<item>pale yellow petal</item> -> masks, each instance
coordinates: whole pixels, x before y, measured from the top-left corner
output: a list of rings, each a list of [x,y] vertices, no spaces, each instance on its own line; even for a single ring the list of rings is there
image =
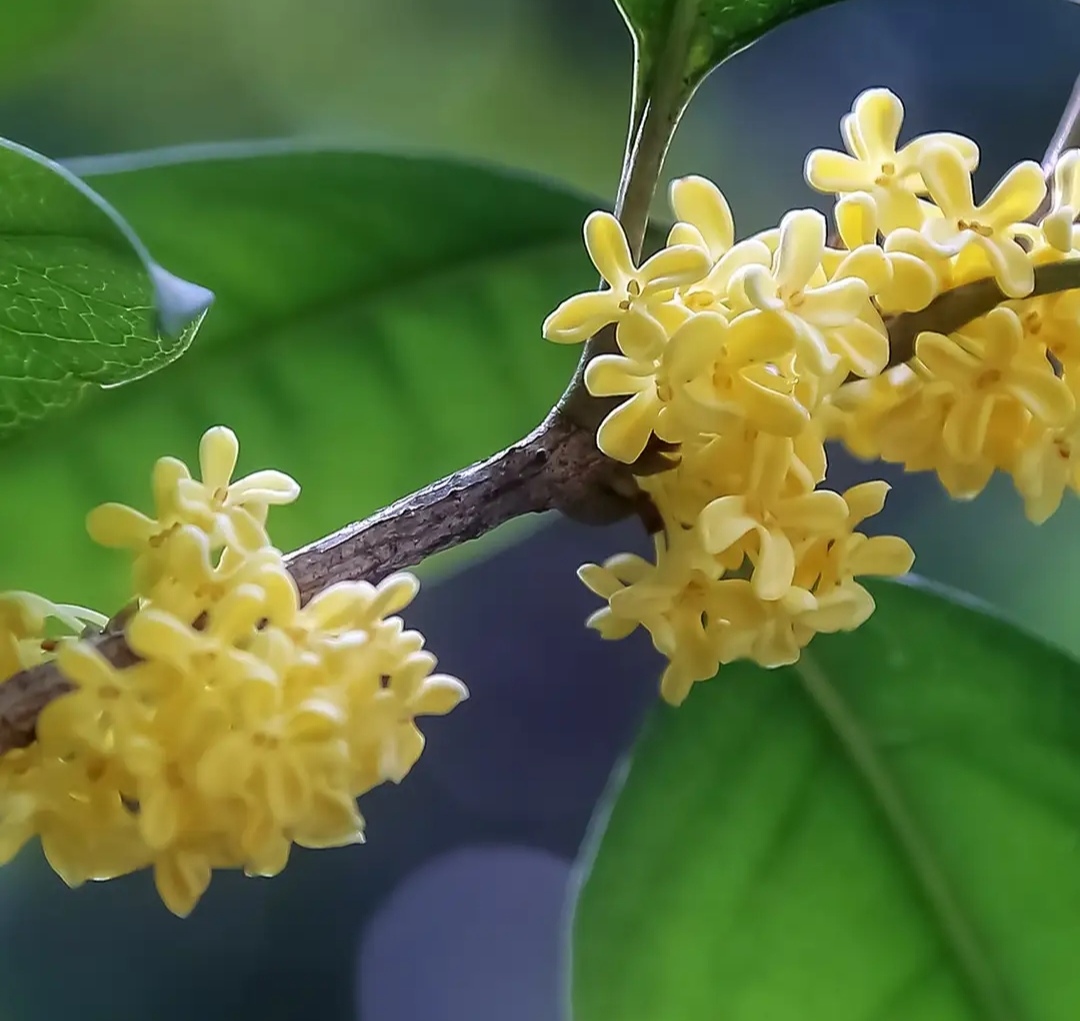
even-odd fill
[[[1043,424],[1050,427],[1060,427],[1066,425],[1074,416],[1076,409],[1075,400],[1065,381],[1055,376],[1052,369],[1048,365],[1045,373],[1032,369],[1014,369],[1010,374],[1010,389],[1035,417]]]
[[[1002,178],[979,208],[979,219],[998,229],[1002,229],[1030,217],[1038,207],[1046,195],[1046,182],[1041,165],[1031,159],[1017,164]]]
[[[229,486],[228,504],[242,505],[249,500],[256,503],[275,505],[283,505],[295,501],[300,493],[300,485],[285,473],[275,470],[262,470],[248,475]]]
[[[775,527],[768,529],[759,529],[759,552],[751,579],[751,584],[756,595],[763,600],[770,601],[780,599],[791,587],[795,570],[795,554],[791,542],[781,529]]]
[[[973,196],[971,174],[959,153],[949,146],[941,144],[932,144],[924,147],[920,155],[918,166],[929,193],[948,218],[970,220],[975,218],[975,208]]]
[[[643,295],[648,296],[664,291],[697,283],[707,275],[712,267],[712,261],[706,253],[696,246],[683,245],[663,249],[652,256],[642,265],[639,274]]]
[[[897,143],[904,116],[903,104],[895,94],[884,88],[874,88],[863,91],[855,100],[852,110],[855,130],[865,149],[867,158],[874,160],[887,160],[895,156]]]
[[[624,300],[624,291],[603,290],[582,293],[565,300],[546,318],[542,326],[542,334],[547,340],[558,343],[579,343],[588,339],[605,326],[617,320],[623,313],[619,303]]]
[[[720,553],[728,549],[749,533],[760,529],[760,523],[745,512],[745,497],[735,495],[718,498],[710,502],[700,513],[698,521],[704,547],[710,553]]]
[[[434,715],[439,716],[447,714],[468,697],[468,690],[461,681],[448,675],[434,674],[425,679],[416,695],[409,701],[410,708],[416,716]]]
[[[652,374],[648,374],[648,367],[642,366],[621,355],[601,354],[592,358],[586,366],[585,383],[588,393],[594,397],[605,397],[629,395],[653,388]]]
[[[720,189],[712,182],[701,176],[688,176],[671,182],[669,193],[671,207],[677,219],[693,225],[700,232],[713,258],[717,259],[734,244],[734,222],[729,204]]]
[[[850,250],[854,250],[861,246],[876,243],[878,229],[876,205],[873,198],[869,193],[860,191],[845,195],[837,201],[834,210],[834,217],[839,235],[845,246]]]
[[[226,489],[236,467],[239,451],[238,439],[232,430],[224,426],[216,426],[207,430],[201,438],[199,449],[199,458],[202,483],[212,491]]]
[[[1034,268],[1029,256],[1018,243],[1010,239],[987,238],[976,234],[974,242],[984,250],[993,268],[996,281],[1006,295],[1015,298],[1025,297],[1033,291],[1035,282]]]
[[[650,362],[659,357],[667,341],[667,333],[663,325],[655,318],[643,310],[632,307],[629,311],[619,322],[616,333],[616,339],[619,349],[629,358],[638,362]]]
[[[808,184],[816,190],[826,193],[841,193],[857,191],[869,187],[874,177],[862,162],[845,153],[827,149],[815,149],[808,154],[804,166],[804,175]]]
[[[780,221],[780,246],[777,254],[775,278],[781,290],[789,293],[803,290],[820,267],[825,248],[827,225],[824,217],[818,210],[802,209],[789,211]]]
[[[145,544],[158,532],[158,523],[139,511],[120,503],[106,503],[95,508],[86,517],[86,527],[91,539],[100,545],[112,548],[131,548]]]
[[[608,414],[599,427],[596,439],[598,448],[609,457],[627,464],[633,463],[642,454],[655,426],[660,407],[654,388],[650,388],[635,395]]]
[[[981,395],[972,395],[957,401],[950,410],[945,420],[942,437],[949,453],[959,461],[967,463],[974,462],[983,452],[990,420],[993,409],[993,401]]]
[[[860,545],[851,560],[850,567],[853,575],[890,577],[904,575],[910,571],[915,559],[913,550],[905,540],[896,536],[872,536]]]
[[[842,496],[847,504],[851,527],[855,527],[864,520],[874,516],[881,512],[891,486],[883,480],[873,480],[848,488]]]
[[[627,283],[635,274],[634,264],[622,226],[611,213],[596,210],[587,217],[584,224],[584,234],[586,247],[594,265],[605,281],[616,291],[622,291]]]
[[[706,312],[695,315],[673,334],[664,353],[664,368],[668,377],[675,382],[687,382],[722,357],[725,340],[728,334],[727,322],[722,315]]]

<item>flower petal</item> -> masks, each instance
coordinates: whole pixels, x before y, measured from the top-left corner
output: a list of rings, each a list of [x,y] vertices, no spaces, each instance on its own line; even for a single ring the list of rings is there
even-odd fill
[[[816,190],[826,193],[841,193],[857,191],[869,187],[873,180],[873,176],[862,162],[845,153],[827,149],[815,149],[809,153],[804,164],[804,176],[808,184]]]
[[[630,464],[640,457],[652,433],[661,406],[654,389],[650,388],[635,395],[608,414],[599,427],[596,438],[598,448],[605,454],[615,460]]]
[[[653,316],[639,308],[632,307],[619,322],[616,333],[617,344],[622,353],[632,360],[640,362],[650,362],[659,357],[667,341],[667,333],[663,325]]]
[[[617,218],[608,212],[596,211],[587,216],[583,228],[586,248],[597,270],[613,290],[623,291],[628,281],[635,276],[635,267],[624,231]]]
[[[757,530],[761,527],[759,521],[745,513],[746,501],[744,496],[733,495],[718,498],[710,502],[701,512],[698,519],[698,526],[701,532],[704,547],[709,553],[718,554],[727,550],[749,533]]]
[[[224,426],[216,426],[207,430],[201,438],[199,449],[199,459],[202,483],[211,491],[227,489],[236,465],[239,452],[238,439],[232,430]]]
[[[931,197],[949,219],[977,219],[973,196],[971,174],[959,153],[949,146],[941,144],[932,144],[924,147],[920,155],[918,167]]]
[[[624,313],[619,304],[625,296],[623,291],[602,290],[582,293],[565,300],[546,318],[542,326],[542,334],[545,339],[557,343],[579,343],[588,339],[605,326],[617,320]]]
[[[751,579],[752,588],[756,595],[763,600],[770,601],[779,599],[791,588],[795,571],[795,554],[791,542],[781,529],[758,529],[760,548]]]
[[[977,218],[998,230],[1004,229],[1031,216],[1043,201],[1047,189],[1043,170],[1039,163],[1028,159],[1017,164],[1002,178],[979,208]]]
[[[712,267],[712,261],[706,253],[696,246],[682,245],[662,249],[648,259],[641,267],[639,273],[643,295],[647,296],[675,288],[697,283],[707,275]]]
[[[677,219],[693,225],[701,234],[713,259],[717,259],[733,246],[734,240],[734,222],[729,204],[720,189],[712,182],[702,176],[688,176],[671,182],[669,192],[670,204]]]
[[[781,291],[789,293],[801,291],[808,285],[813,275],[819,268],[824,254],[827,231],[826,219],[819,211],[811,209],[789,211],[780,221],[780,245],[776,258],[775,279]]]
[[[855,100],[852,110],[855,131],[865,149],[865,158],[876,161],[883,161],[895,158],[896,146],[904,115],[903,104],[895,94],[884,88],[874,88],[863,91]]]
[[[651,374],[644,374],[638,371],[642,366],[621,355],[601,354],[592,358],[586,366],[585,381],[587,392],[594,397],[605,397],[629,395],[654,388]]]

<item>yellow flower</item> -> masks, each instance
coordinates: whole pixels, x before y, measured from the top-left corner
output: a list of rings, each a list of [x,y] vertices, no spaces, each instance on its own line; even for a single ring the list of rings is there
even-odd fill
[[[916,343],[917,356],[932,378],[953,392],[955,402],[945,418],[942,438],[949,453],[960,461],[971,462],[984,453],[992,415],[997,404],[1011,401],[1019,404],[1045,427],[1060,427],[1070,420],[1075,410],[1075,402],[1066,384],[1055,375],[1052,367],[1039,349],[1024,346],[1022,322],[1013,310],[999,306],[964,332],[949,337],[934,333],[921,333]]]
[[[419,583],[408,573],[393,575],[376,585],[358,581],[331,586],[301,609],[297,587],[280,552],[267,544],[252,549],[256,530],[262,543],[267,506],[294,498],[296,484],[278,472],[261,472],[230,484],[237,448],[233,433],[219,427],[208,432],[201,447],[202,482],[193,481],[182,462],[161,458],[154,470],[156,518],[114,505],[92,515],[92,529],[102,540],[132,548],[139,566],[140,598],[124,629],[131,653],[113,663],[91,643],[71,636],[45,639],[59,626],[77,630],[106,623],[98,614],[16,593],[0,598],[0,652],[11,672],[55,650],[58,670],[76,689],[49,702],[37,720],[37,740],[30,749],[0,757],[0,861],[8,860],[35,834],[55,871],[70,885],[152,867],[161,898],[173,913],[186,916],[206,889],[214,868],[243,868],[247,874],[272,875],[285,867],[293,841],[320,848],[361,841],[364,824],[354,798],[387,779],[401,780],[424,746],[415,718],[448,712],[467,695],[459,680],[432,672],[434,657],[422,650],[423,638],[394,616],[414,598]]]
[[[1014,483],[1023,500],[1027,517],[1035,524],[1041,524],[1057,511],[1067,488],[1080,493],[1080,420],[1074,420],[1064,427],[1056,429],[1029,427],[1030,433],[1025,439],[1012,472]]]
[[[87,515],[86,526],[90,537],[98,544],[112,548],[127,548],[138,553],[158,544],[171,527],[179,521],[177,498],[179,481],[190,478],[187,466],[181,461],[172,457],[164,457],[155,462],[152,474],[152,491],[155,514],[152,518],[130,507],[116,503],[106,503],[96,508]]]
[[[1013,167],[979,206],[974,203],[971,175],[960,155],[948,145],[933,144],[925,147],[920,154],[919,167],[931,196],[944,215],[927,221],[921,232],[942,255],[956,256],[972,245],[981,251],[1001,289],[1010,297],[1024,297],[1034,288],[1034,269],[1028,253],[1016,239],[1016,226],[1034,213],[1045,196],[1046,186],[1041,166],[1035,161],[1024,161]]]
[[[840,357],[831,350],[826,334],[836,337],[844,331],[862,334],[865,325],[858,320],[867,307],[869,289],[865,281],[855,278],[827,281],[821,267],[826,250],[826,221],[815,209],[790,211],[781,221],[779,246],[771,269],[756,265],[747,266],[737,272],[732,286],[745,305],[766,313],[782,316],[795,331],[797,356],[804,361],[808,370],[821,377],[837,369]],[[852,338],[851,347],[859,347],[859,341]]]
[[[1077,247],[1075,222],[1080,214],[1080,149],[1069,149],[1062,153],[1055,162],[1052,183],[1052,200],[1050,210],[1040,222],[1039,227],[1049,244],[1060,252],[1067,254]]]
[[[621,320],[631,310],[648,311],[650,305],[666,300],[677,287],[691,284],[703,278],[712,266],[707,254],[698,246],[681,244],[663,249],[645,261],[640,268],[635,266],[625,234],[619,221],[609,213],[596,211],[586,219],[584,230],[586,247],[594,265],[607,284],[608,288],[576,295],[564,302],[546,318],[542,330],[545,339],[560,343],[580,343],[605,326]]]
[[[209,534],[214,545],[227,545],[240,550],[253,550],[268,544],[264,526],[268,506],[292,503],[301,490],[294,480],[280,471],[266,470],[256,472],[234,482],[230,481],[238,459],[239,445],[235,434],[223,425],[208,429],[200,441],[199,457],[202,482],[186,477],[177,482],[177,509],[183,520],[199,525]]]
[[[137,694],[142,684],[161,677],[161,672],[146,664],[133,664],[130,669],[118,669],[85,641],[62,644],[57,655],[57,666],[61,674],[74,685],[75,690],[50,701],[39,714],[36,730],[38,739],[44,747],[61,756],[84,747],[103,753],[111,748],[115,740],[115,733],[134,730],[146,715],[146,710]]]
[[[669,188],[669,202],[677,220],[668,238],[668,245],[693,244],[705,249],[714,263],[733,247],[735,234],[734,222],[729,204],[720,189],[712,182],[701,176],[689,176],[673,180]]]
[[[730,323],[716,313],[698,313],[672,336],[663,357],[669,387],[681,398],[672,411],[682,423],[684,434],[691,425],[700,433],[719,433],[740,420],[776,435],[793,436],[801,432],[809,421],[809,413],[795,393],[796,380],[782,369],[783,360],[793,351],[797,337],[789,321],[779,316],[739,315]]]
[[[887,239],[883,253],[887,274],[879,286],[871,286],[872,295],[882,310],[889,312],[915,311],[926,307],[938,293],[939,287],[938,275],[927,259],[916,253],[905,251],[895,244],[890,248]],[[843,196],[835,205],[834,216],[839,236],[848,249],[854,251],[876,244],[876,238],[880,229],[876,206],[872,197],[866,192],[855,192]]]
[[[904,113],[902,101],[886,88],[865,90],[855,100],[852,111],[841,120],[841,131],[848,154],[825,149],[814,150],[808,155],[804,169],[807,182],[818,191],[843,195],[855,192],[866,192],[872,197],[885,233],[900,227],[916,228],[922,225],[923,215],[916,197],[925,190],[919,167],[920,156],[928,146],[936,145],[951,149],[968,171],[976,169],[979,159],[979,149],[971,140],[952,133],[936,133],[922,136],[897,149]]]

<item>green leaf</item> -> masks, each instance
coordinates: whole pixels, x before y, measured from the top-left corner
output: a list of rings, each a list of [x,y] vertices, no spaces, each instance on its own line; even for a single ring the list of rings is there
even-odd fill
[[[637,94],[643,98],[652,94],[657,67],[673,33],[679,31],[679,22],[684,18],[691,23],[688,45],[681,46],[685,53],[682,71],[682,93],[685,100],[709,72],[729,57],[752,44],[767,32],[788,20],[837,0],[615,0],[635,40]]]
[[[121,554],[92,548],[83,530],[83,515],[98,502],[115,499],[149,508],[149,471],[155,458],[169,453],[193,462],[202,430],[219,422],[234,427],[241,441],[241,471],[274,466],[293,474],[305,489],[297,504],[271,513],[270,534],[284,550],[297,547],[519,438],[541,420],[571,376],[579,350],[544,342],[539,331],[544,316],[567,295],[595,284],[582,243],[580,227],[595,201],[541,180],[448,159],[359,151],[294,151],[262,146],[217,148],[78,162],[74,167],[120,209],[167,264],[215,289],[216,303],[190,353],[163,373],[84,402],[74,415],[0,453],[0,478],[20,497],[0,501],[1,588],[18,586],[112,610],[125,597],[126,569]]]
[[[647,727],[607,820],[597,822],[594,854],[572,925],[574,1021],[890,1021],[1073,1021],[1080,1003],[1080,667],[1068,657],[983,611],[922,587],[874,584],[879,610],[857,633],[817,637],[799,667],[769,672],[743,664],[724,668],[677,709],[662,708]]]
[[[142,377],[175,360],[188,346],[213,296],[203,288],[178,279],[153,262],[139,238],[106,202],[68,171],[18,144],[0,140],[0,437],[10,433],[77,399],[90,386],[112,386]]]

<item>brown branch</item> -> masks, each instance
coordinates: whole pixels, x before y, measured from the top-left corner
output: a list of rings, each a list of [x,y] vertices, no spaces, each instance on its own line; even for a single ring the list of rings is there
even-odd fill
[[[637,489],[627,468],[599,453],[592,435],[555,412],[525,439],[497,454],[434,483],[374,514],[290,554],[285,560],[298,585],[303,603],[329,584],[346,580],[378,581],[396,571],[413,567],[429,556],[481,536],[507,521],[527,514],[555,510],[588,523],[609,523],[635,513]],[[73,689],[51,661],[25,670],[0,684],[0,753],[33,742],[37,716],[47,703]],[[112,663],[122,668],[138,661],[120,633],[106,633],[94,639],[97,649]]]
[[[916,339],[922,332],[953,333],[1009,299],[1002,291],[993,278],[986,278],[946,291],[939,295],[924,309],[892,316],[886,322],[889,336],[890,350],[889,367],[909,361],[914,356]],[[1080,288],[1080,258],[1073,258],[1035,268],[1035,287],[1029,298]]]

